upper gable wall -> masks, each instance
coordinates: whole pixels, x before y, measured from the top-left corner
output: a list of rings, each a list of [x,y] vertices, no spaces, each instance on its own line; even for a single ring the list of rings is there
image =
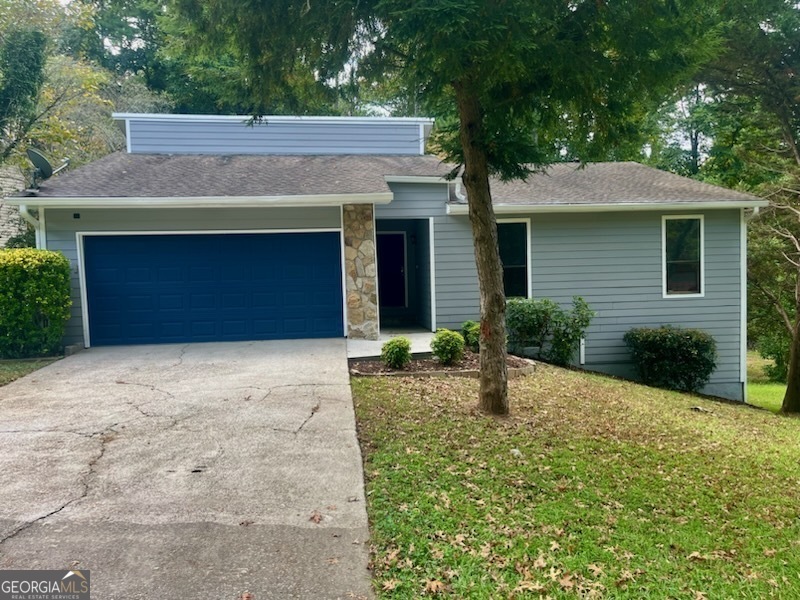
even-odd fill
[[[252,123],[248,117],[205,116],[195,115],[153,115],[115,114],[116,118],[124,123],[129,153],[184,154],[284,154],[291,155],[324,154],[422,155],[432,121],[427,119],[334,117],[265,117],[261,123]]]

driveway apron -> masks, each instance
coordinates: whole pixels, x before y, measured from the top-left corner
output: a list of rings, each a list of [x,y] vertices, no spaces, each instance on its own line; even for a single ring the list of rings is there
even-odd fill
[[[360,452],[356,435],[344,340],[281,341],[97,348],[66,358],[0,389],[0,569],[90,569],[93,598],[100,600],[183,598],[224,600],[286,598],[370,598],[367,524]]]

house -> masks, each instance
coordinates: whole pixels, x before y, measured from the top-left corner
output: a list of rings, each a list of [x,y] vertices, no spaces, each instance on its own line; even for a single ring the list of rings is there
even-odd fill
[[[73,263],[74,306],[65,341],[88,346],[313,337],[376,338],[381,327],[455,328],[479,315],[479,296],[465,192],[460,183],[444,180],[451,167],[423,152],[433,121],[415,118],[271,117],[255,123],[244,117],[184,115],[115,114],[127,135],[127,149],[46,181],[35,194],[10,200],[36,228],[40,246],[64,252]],[[756,198],[631,163],[597,163],[582,169],[563,163],[524,182],[492,183],[507,296],[549,297],[562,304],[582,295],[597,314],[581,347],[579,363],[587,369],[628,377],[634,375],[622,337],[631,327],[669,324],[706,329],[718,342],[719,364],[704,392],[742,401],[745,387],[746,226],[749,215],[765,203]]]

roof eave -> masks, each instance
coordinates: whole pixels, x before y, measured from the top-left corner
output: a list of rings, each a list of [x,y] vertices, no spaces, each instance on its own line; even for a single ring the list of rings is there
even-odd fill
[[[761,200],[728,200],[726,201],[695,201],[673,202],[643,202],[560,204],[506,204],[502,203],[494,204],[493,208],[496,214],[510,214],[583,212],[587,213],[631,211],[702,210],[715,209],[735,209],[765,207],[769,205],[769,201]],[[468,215],[468,204],[458,204],[448,203],[447,208],[447,214],[456,215]]]
[[[372,193],[310,195],[258,196],[159,197],[13,197],[5,199],[8,204],[18,206],[25,205],[37,208],[217,208],[286,207],[311,207],[340,206],[346,204],[389,204],[393,199],[393,193],[389,192]]]
[[[385,175],[384,180],[388,183],[398,183],[437,184],[446,184],[450,182],[443,176],[417,176],[395,175]]]

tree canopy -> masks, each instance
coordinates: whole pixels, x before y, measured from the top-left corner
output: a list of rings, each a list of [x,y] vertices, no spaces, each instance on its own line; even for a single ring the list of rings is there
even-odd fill
[[[496,413],[508,412],[505,354],[505,301],[489,177],[522,178],[568,154],[583,160],[594,160],[636,133],[636,125],[651,106],[713,56],[718,47],[717,3],[712,0],[643,0],[614,2],[546,0],[439,0],[435,2],[399,0],[363,0],[355,3],[336,0],[273,0],[232,5],[224,0],[173,0],[188,46],[198,53],[233,52],[247,75],[254,106],[288,88],[298,65],[314,75],[319,85],[334,85],[340,73],[356,72],[359,77],[378,82],[389,76],[418,94],[425,111],[439,119],[434,142],[441,155],[463,166],[463,181],[467,189],[481,296],[481,408]]]

